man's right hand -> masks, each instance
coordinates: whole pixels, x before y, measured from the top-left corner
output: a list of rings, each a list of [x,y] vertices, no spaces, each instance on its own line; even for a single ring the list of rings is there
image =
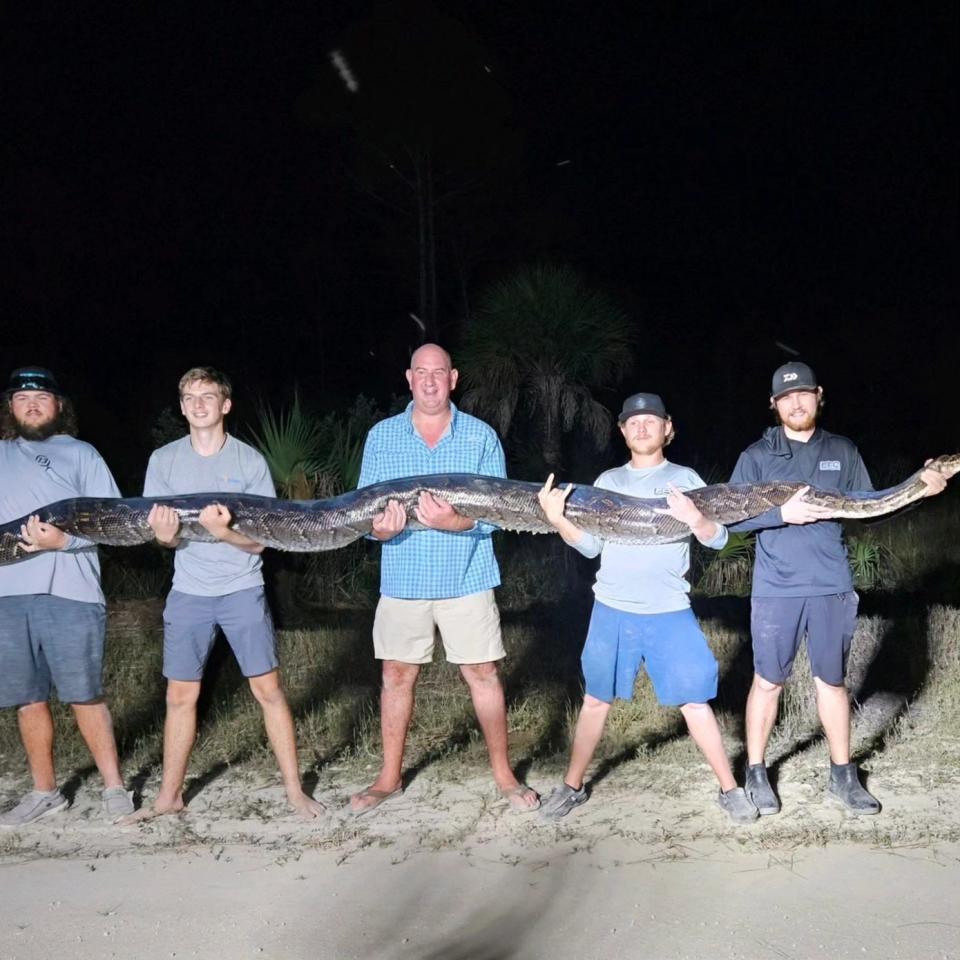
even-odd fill
[[[405,528],[407,521],[406,511],[397,500],[390,499],[383,511],[375,516],[372,521],[372,535],[382,542],[393,538]]]
[[[783,522],[787,524],[796,524],[800,525],[831,518],[831,512],[829,508],[803,501],[803,497],[810,488],[809,485],[801,488],[786,501],[781,507],[781,514]]]
[[[147,520],[159,543],[170,546],[176,545],[180,526],[179,514],[171,507],[160,504],[154,504],[151,508]]]

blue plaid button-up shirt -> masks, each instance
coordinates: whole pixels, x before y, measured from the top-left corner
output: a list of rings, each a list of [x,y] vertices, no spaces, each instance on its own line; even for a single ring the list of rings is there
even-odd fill
[[[493,588],[500,584],[499,568],[493,551],[490,524],[477,524],[473,529],[462,532],[431,530],[405,530],[382,545],[381,572],[381,594],[403,599],[443,599],[464,596]],[[362,487],[383,481],[418,475],[446,473],[472,473],[503,478],[506,474],[504,453],[497,434],[485,422],[460,411],[451,403],[452,419],[449,429],[434,448],[430,448],[413,427],[411,402],[405,412],[380,422],[371,429],[366,439],[358,487]]]

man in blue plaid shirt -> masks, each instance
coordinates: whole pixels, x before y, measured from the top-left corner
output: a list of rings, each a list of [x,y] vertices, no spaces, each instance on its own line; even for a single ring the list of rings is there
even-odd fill
[[[458,664],[467,684],[487,746],[496,786],[513,809],[527,812],[540,806],[537,793],[516,779],[508,760],[506,703],[496,664],[505,654],[493,589],[501,583],[491,540],[492,527],[461,516],[448,502],[423,492],[415,512],[425,530],[406,530],[406,512],[395,499],[373,520],[372,535],[382,542],[381,593],[373,629],[375,656],[382,661],[381,721],[384,757],[377,780],[351,798],[352,811],[361,815],[402,792],[402,760],[420,666],[431,661],[436,629],[441,633],[447,660]],[[449,398],[459,377],[448,353],[437,345],[427,343],[414,352],[406,376],[413,397],[405,412],[376,424],[367,435],[358,487],[409,476],[456,472],[505,477],[504,454],[497,435],[486,423],[458,410]]]

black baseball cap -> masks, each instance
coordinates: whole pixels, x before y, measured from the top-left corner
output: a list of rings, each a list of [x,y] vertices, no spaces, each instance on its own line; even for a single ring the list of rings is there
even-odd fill
[[[62,396],[63,392],[52,372],[45,368],[35,366],[18,368],[11,373],[9,383],[5,394],[8,398],[18,391],[40,391]]]
[[[778,368],[773,375],[771,393],[774,400],[790,392],[801,390],[815,390],[819,387],[816,375],[810,366],[798,361],[791,361]]]
[[[660,396],[652,393],[637,393],[630,396],[624,401],[623,407],[617,419],[620,424],[624,423],[629,417],[640,414],[646,414],[655,416],[665,420],[670,419]]]

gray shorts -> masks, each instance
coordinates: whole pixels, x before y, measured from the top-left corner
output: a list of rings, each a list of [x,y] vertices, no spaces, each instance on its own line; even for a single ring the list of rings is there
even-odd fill
[[[800,642],[805,634],[812,675],[835,687],[843,684],[850,647],[856,625],[859,596],[855,591],[825,596],[772,598],[758,597],[752,598],[751,621],[755,673],[773,683],[781,684],[789,677]]]
[[[187,594],[171,590],[163,612],[164,630],[163,674],[168,680],[199,681],[215,641],[218,626],[223,631],[245,677],[267,674],[278,667],[274,630],[263,587],[257,586],[221,596],[210,597]]]
[[[67,703],[86,703],[102,696],[102,667],[106,622],[105,605],[67,599],[47,594],[0,597],[0,708],[47,701],[54,686],[60,701]]]

